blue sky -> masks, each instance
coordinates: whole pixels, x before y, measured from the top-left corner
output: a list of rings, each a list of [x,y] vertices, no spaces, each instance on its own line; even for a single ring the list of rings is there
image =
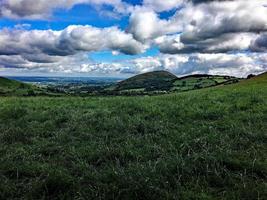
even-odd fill
[[[245,76],[250,73],[259,73],[266,70],[265,58],[267,38],[267,10],[263,0],[258,0],[251,2],[241,0],[227,1],[209,1],[200,3],[191,0],[71,0],[67,3],[61,0],[48,1],[38,0],[22,0],[19,5],[15,0],[7,0],[0,2],[0,47],[0,74],[8,75],[45,74],[49,75],[58,74],[65,76],[78,75],[128,76],[154,70],[167,70],[179,75],[198,73],[207,73]]]

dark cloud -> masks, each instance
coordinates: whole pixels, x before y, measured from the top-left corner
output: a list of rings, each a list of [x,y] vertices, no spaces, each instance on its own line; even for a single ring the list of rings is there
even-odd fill
[[[42,19],[50,17],[54,10],[58,8],[65,9],[69,9],[78,4],[89,4],[94,6],[98,6],[107,5],[111,6],[118,12],[126,12],[128,4],[125,3],[120,0],[37,0],[0,0],[0,17],[3,16],[3,17],[19,19],[19,18],[34,19]]]
[[[251,42],[256,36],[255,34],[251,33],[240,33],[236,34],[230,33],[232,34],[225,34],[217,37],[190,42],[189,40],[185,42],[181,40],[182,35],[172,36],[166,36],[161,39],[156,41],[156,43],[159,47],[160,51],[167,54],[177,54],[200,53],[225,53],[235,51],[243,51],[248,50]]]
[[[264,33],[262,34],[257,38],[253,41],[252,42],[250,46],[250,50],[257,52],[266,52],[267,50],[267,33]]]

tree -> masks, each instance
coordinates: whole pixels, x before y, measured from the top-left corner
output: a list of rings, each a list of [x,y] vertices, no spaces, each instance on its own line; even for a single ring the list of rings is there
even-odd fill
[[[251,74],[247,76],[247,79],[250,79],[256,76],[253,74]]]

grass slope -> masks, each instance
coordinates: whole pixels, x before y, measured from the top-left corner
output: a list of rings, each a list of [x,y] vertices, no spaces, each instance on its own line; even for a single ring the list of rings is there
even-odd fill
[[[29,84],[24,83],[6,78],[2,77],[0,77],[0,96],[12,96],[10,95],[17,96],[31,96],[35,95],[35,91],[36,93],[40,92],[40,89],[36,87]]]
[[[45,88],[43,88],[33,85],[21,82],[15,80],[7,79],[9,78],[0,77],[0,96],[63,96],[63,93],[61,93],[57,91],[50,91]]]
[[[267,165],[266,157],[267,153],[267,74],[232,85],[160,96],[144,97],[77,98],[69,97],[59,98],[37,97],[0,97],[0,199],[250,199],[264,199],[267,195],[266,187]]]

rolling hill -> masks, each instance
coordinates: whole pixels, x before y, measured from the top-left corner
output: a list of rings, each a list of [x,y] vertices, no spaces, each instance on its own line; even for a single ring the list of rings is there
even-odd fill
[[[198,89],[210,87],[220,85],[230,84],[239,82],[241,79],[235,77],[227,76],[209,75],[201,74],[193,75],[182,77],[178,77],[171,73],[166,71],[156,71],[138,75],[120,82],[116,85],[108,88],[108,90],[118,94],[133,94],[131,95],[140,94],[157,94],[171,92],[180,92]]]
[[[138,75],[118,83],[116,87],[117,90],[130,90],[137,89],[156,90],[164,90],[164,89],[168,90],[172,85],[172,83],[177,77],[169,72],[165,71],[153,71],[155,72],[150,72]]]
[[[164,95],[127,97],[123,96],[109,97],[36,97],[0,97],[0,199],[145,199],[198,199],[202,200],[213,199],[266,199],[267,166],[266,161],[267,143],[267,73],[248,80],[243,80],[236,84],[224,85],[180,93],[176,92]]]

